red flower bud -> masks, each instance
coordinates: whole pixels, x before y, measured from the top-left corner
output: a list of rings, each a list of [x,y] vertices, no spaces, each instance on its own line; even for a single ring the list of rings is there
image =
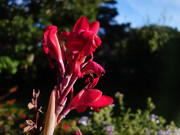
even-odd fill
[[[13,93],[17,91],[17,88],[12,88],[10,91],[10,93]]]
[[[83,75],[88,74],[92,74],[93,73],[97,75],[98,77],[102,77],[100,76],[104,75],[105,71],[104,68],[97,63],[93,61],[89,61],[85,68],[83,69],[82,73]]]

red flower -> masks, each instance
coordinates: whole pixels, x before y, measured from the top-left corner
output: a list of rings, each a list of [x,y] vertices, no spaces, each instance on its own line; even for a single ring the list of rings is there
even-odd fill
[[[5,117],[7,117],[11,114],[8,112],[7,112],[5,113]]]
[[[90,55],[89,54],[93,55],[92,52],[94,52],[97,47],[101,44],[101,42],[100,38],[96,35],[99,29],[99,22],[97,21],[93,21],[95,22],[88,23],[88,19],[86,17],[82,16],[76,23],[74,27],[73,32],[70,33],[65,31],[61,33],[60,38],[59,36],[59,41],[66,37],[67,38],[67,42],[66,47],[67,47],[69,51],[69,55],[67,57],[69,74],[73,74],[81,78],[83,76],[81,72],[82,66],[85,60],[86,56]],[[92,57],[93,59],[93,56]]]
[[[93,21],[95,22],[88,23],[88,19],[86,17],[82,16],[76,23],[75,25],[72,33],[69,33],[65,32],[61,33],[60,40],[64,37],[67,37],[67,47],[71,53],[75,54],[80,53],[82,55],[86,56],[95,51],[95,50],[101,43],[101,42],[100,38],[96,35],[99,29],[99,22],[97,21]]]
[[[62,123],[62,126],[65,132],[69,130],[70,128],[70,126],[68,124],[64,123]]]
[[[26,118],[26,114],[24,114],[23,113],[22,118]]]
[[[21,124],[20,127],[23,128],[27,125],[24,124]]]
[[[85,111],[87,107],[91,107],[92,110],[99,111],[100,106],[101,107],[104,107],[109,105],[112,104],[113,100],[111,97],[103,95],[102,97],[102,92],[96,89],[86,90],[84,89],[80,91],[70,103],[69,105],[70,105],[71,110],[74,109],[76,109],[79,113],[80,111],[80,113]]]
[[[11,101],[9,100],[6,101],[7,104],[11,104]]]
[[[15,102],[15,100],[11,100],[11,103],[14,104]]]
[[[13,113],[16,113],[18,111],[15,109],[14,108]]]
[[[47,55],[48,54],[54,58],[59,64],[61,60],[62,62],[62,58],[61,51],[59,41],[57,37],[57,27],[52,25],[51,25],[47,27],[46,26],[45,34],[44,32],[44,37],[43,42],[41,39],[41,43],[43,44],[44,51]],[[52,69],[53,67],[51,60],[52,59],[48,59],[49,64]]]
[[[10,93],[13,93],[17,91],[17,88],[12,88],[11,90],[10,88]]]
[[[104,75],[105,71],[103,67],[97,63],[93,61],[89,61],[85,68],[83,69],[82,73],[85,74],[92,74],[93,73],[97,75],[97,77],[102,77],[100,76]]]

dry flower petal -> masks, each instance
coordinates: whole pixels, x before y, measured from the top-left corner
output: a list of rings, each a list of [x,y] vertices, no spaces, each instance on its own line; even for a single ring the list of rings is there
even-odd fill
[[[31,103],[28,104],[28,109],[31,109],[35,107],[35,105]]]
[[[23,133],[25,133],[33,129],[35,127],[31,126],[27,126],[23,129]]]
[[[36,124],[31,120],[26,120],[26,123],[31,126]]]

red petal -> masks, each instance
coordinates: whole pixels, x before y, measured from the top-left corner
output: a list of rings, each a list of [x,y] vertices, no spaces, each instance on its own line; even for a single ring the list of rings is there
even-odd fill
[[[98,31],[100,26],[98,21],[93,21],[95,22],[91,22],[89,25],[89,31],[92,31],[94,36],[95,35],[99,32]]]
[[[49,52],[49,48],[48,48],[46,43],[43,43],[43,48],[45,53],[48,54]]]
[[[104,107],[109,105],[113,103],[113,99],[109,96],[104,95],[100,97],[97,101],[86,104],[87,106],[92,107]]]
[[[86,90],[82,95],[79,101],[79,105],[85,105],[89,103],[97,101],[101,96],[102,94],[102,92],[96,89],[92,89],[90,90]]]
[[[72,107],[75,107],[79,105],[79,101],[81,97],[85,90],[84,89],[80,91],[73,99],[70,103],[71,108]]]
[[[95,111],[99,112],[100,111],[99,107],[91,107],[92,110]]]
[[[101,38],[100,40],[99,36],[95,36],[95,42],[98,47],[101,43]]]
[[[86,17],[82,16],[83,17],[80,17],[78,21],[76,23],[74,27],[73,32],[79,32],[80,29],[86,30],[85,31],[89,29],[89,25],[88,20]]]
[[[61,40],[69,35],[70,35],[70,33],[66,31],[62,32],[61,33],[59,39],[60,43],[61,41]]]
[[[97,63],[93,61],[89,61],[88,63],[82,72],[84,74],[88,74],[93,72],[94,73],[99,77],[102,76],[105,72],[105,71],[103,67]]]
[[[48,58],[48,62],[51,69],[55,68],[54,67],[53,63],[52,65],[52,61],[50,57],[51,56],[46,57]]]
[[[48,35],[51,30],[53,30],[56,34],[57,32],[57,27],[52,25],[48,25],[50,26],[47,26],[45,31],[44,36],[46,40],[48,39]]]
[[[93,83],[91,85],[91,89],[95,87],[99,80],[99,78],[95,78],[93,81]]]
[[[81,113],[85,111],[86,109],[86,107],[84,106],[80,106],[76,108],[77,112]]]
[[[74,74],[76,75],[80,78],[84,77],[82,76],[80,64],[82,64],[78,61],[75,61],[74,70]]]
[[[59,43],[57,36],[54,30],[51,30],[49,33],[49,41],[50,39],[49,45],[51,45],[51,47],[58,47]]]

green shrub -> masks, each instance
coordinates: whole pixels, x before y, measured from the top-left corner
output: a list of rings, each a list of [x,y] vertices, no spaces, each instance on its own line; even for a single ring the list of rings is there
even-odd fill
[[[72,134],[79,127],[83,134],[84,135],[177,135],[180,133],[180,129],[179,129],[175,126],[174,122],[172,122],[168,125],[167,126],[166,121],[163,117],[153,114],[153,110],[155,109],[155,105],[152,103],[151,98],[147,98],[147,108],[144,110],[138,109],[134,114],[131,109],[132,108],[125,108],[123,100],[124,95],[118,92],[114,95],[119,102],[119,106],[114,104],[104,108],[100,109],[100,112],[91,112],[90,111],[89,116],[85,116],[81,117],[78,121],[73,120],[63,121],[60,126],[61,127],[57,128],[55,134]],[[118,114],[113,113],[118,110]],[[72,125],[73,122],[73,127]]]

